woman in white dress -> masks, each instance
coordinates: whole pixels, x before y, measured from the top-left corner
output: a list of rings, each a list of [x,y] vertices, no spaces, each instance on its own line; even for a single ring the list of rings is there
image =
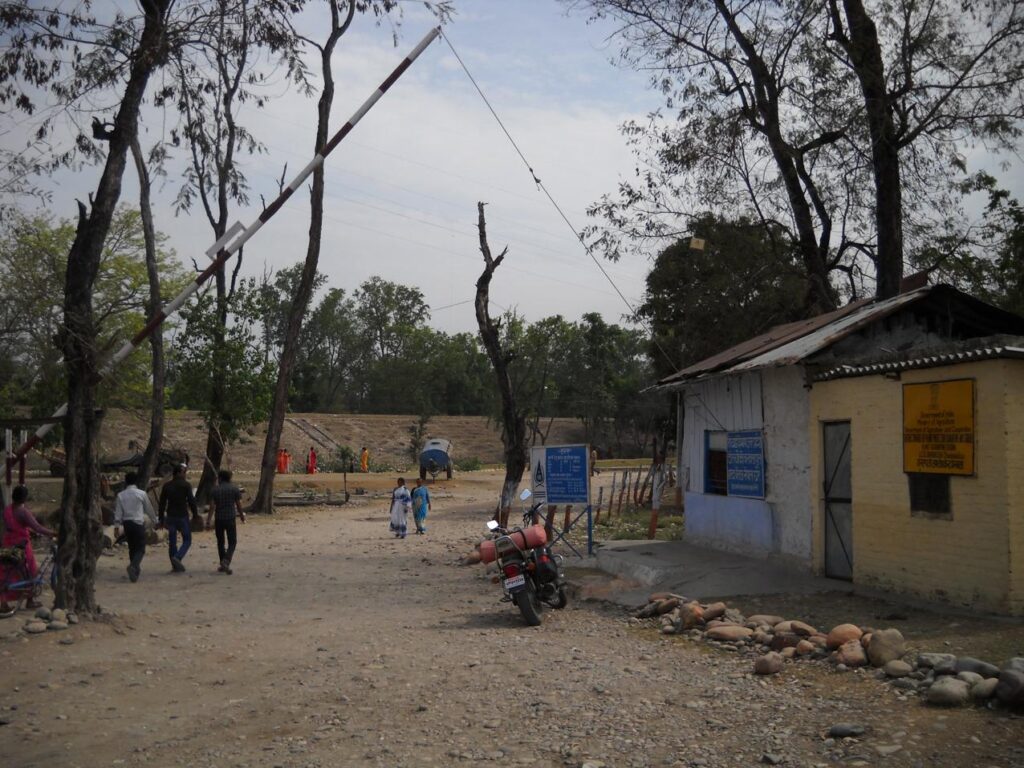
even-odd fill
[[[412,504],[411,496],[405,485],[404,478],[398,478],[397,486],[392,490],[389,529],[396,537],[404,539],[407,534],[407,516]]]

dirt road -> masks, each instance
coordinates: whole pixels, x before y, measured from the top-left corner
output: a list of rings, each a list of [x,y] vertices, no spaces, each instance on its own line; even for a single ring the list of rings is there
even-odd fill
[[[198,534],[184,575],[171,575],[164,550],[150,550],[137,585],[125,577],[126,552],[102,558],[97,588],[104,608],[117,614],[110,623],[91,622],[32,638],[17,636],[18,618],[0,624],[0,723],[1,764],[12,766],[381,766],[460,765],[601,766],[738,766],[778,760],[782,765],[1003,766],[1024,764],[1024,720],[977,710],[937,711],[895,697],[895,692],[862,675],[828,673],[823,665],[799,665],[770,680],[753,680],[747,659],[631,626],[622,610],[576,600],[563,612],[549,611],[540,628],[527,628],[480,568],[454,565],[483,529],[481,505],[438,499],[427,536],[398,541],[387,535],[383,500],[358,499],[347,507],[288,512],[242,525],[234,576],[217,574],[212,534]],[[867,725],[866,738],[831,744],[822,735],[837,721]]]

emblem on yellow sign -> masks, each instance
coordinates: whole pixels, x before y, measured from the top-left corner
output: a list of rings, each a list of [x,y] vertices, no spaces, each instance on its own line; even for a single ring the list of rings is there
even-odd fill
[[[910,473],[974,475],[975,416],[974,411],[974,380],[965,379],[919,384],[904,384],[903,389],[903,427],[904,471]]]

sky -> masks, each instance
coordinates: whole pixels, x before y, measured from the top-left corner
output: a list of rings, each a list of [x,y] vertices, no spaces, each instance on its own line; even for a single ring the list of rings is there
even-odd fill
[[[352,290],[373,275],[420,289],[430,310],[430,325],[446,332],[476,331],[473,303],[475,283],[483,267],[476,227],[477,201],[486,202],[489,242],[495,254],[507,246],[509,252],[491,284],[492,314],[514,308],[531,322],[558,313],[571,320],[596,310],[609,322],[621,322],[629,310],[536,184],[443,39],[436,40],[326,160],[325,222],[320,266],[329,286]],[[553,0],[458,0],[456,16],[444,31],[535,171],[576,228],[592,223],[584,209],[633,173],[634,160],[618,128],[626,119],[641,118],[660,104],[643,74],[613,65],[616,50],[607,25],[590,25],[580,12],[567,17],[564,5]],[[272,201],[285,164],[289,179],[313,156],[316,101],[282,85],[279,78],[266,87],[267,107],[245,113],[242,119],[267,151],[240,159],[251,188],[251,205],[232,216],[246,226],[261,212],[260,196]],[[357,17],[334,56],[336,91],[331,132],[339,128],[436,22],[418,3],[406,3],[396,48],[391,25],[377,25],[371,16]],[[243,274],[254,275],[299,263],[305,256],[309,214],[308,193],[300,192],[245,246]],[[185,264],[202,263],[214,237],[201,210],[175,216],[172,203],[181,183],[182,155],[169,165],[169,174],[154,189],[156,223]],[[98,167],[55,177],[49,211],[57,217],[73,217],[76,198],[84,199],[99,177]],[[618,288],[634,306],[642,297],[648,260],[637,256],[633,262],[603,263]],[[167,136],[178,115],[149,109],[139,135],[144,150]],[[322,33],[323,16],[309,11],[300,23],[312,38]],[[121,200],[134,205],[139,188],[129,165]]]

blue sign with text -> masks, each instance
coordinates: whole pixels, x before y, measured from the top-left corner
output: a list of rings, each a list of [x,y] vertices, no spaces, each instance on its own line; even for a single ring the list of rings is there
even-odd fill
[[[727,433],[727,495],[764,499],[765,495],[764,433],[757,431],[740,431]]]
[[[589,476],[587,445],[545,446],[545,471],[544,484],[546,488],[546,503],[551,504],[561,503],[572,504],[580,503],[589,504]]]

